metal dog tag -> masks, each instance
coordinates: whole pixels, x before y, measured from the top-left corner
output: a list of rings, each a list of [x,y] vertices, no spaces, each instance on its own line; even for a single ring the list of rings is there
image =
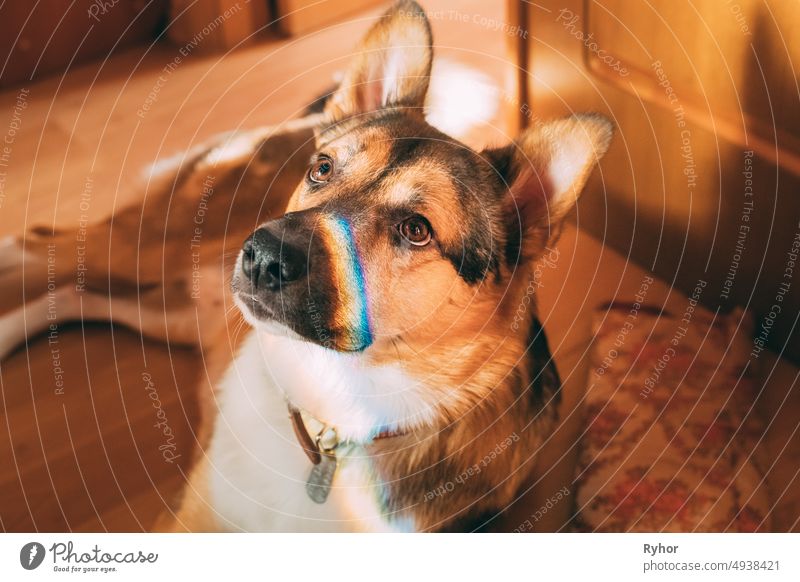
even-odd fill
[[[319,504],[325,503],[330,492],[331,486],[337,466],[337,461],[335,455],[327,452],[322,452],[320,462],[313,466],[308,478],[306,485],[306,491],[311,500]]]

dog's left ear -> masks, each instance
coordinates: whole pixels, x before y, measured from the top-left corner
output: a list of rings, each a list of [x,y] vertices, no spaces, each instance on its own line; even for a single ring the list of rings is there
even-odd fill
[[[613,124],[606,118],[597,114],[583,114],[539,125],[523,133],[518,140],[506,147],[482,151],[506,184],[505,210],[511,237],[515,232],[521,235],[521,251],[529,256],[539,254],[558,232],[561,222],[575,204],[593,168],[608,149],[613,133]]]
[[[353,116],[388,107],[408,107],[418,111],[422,115],[431,72],[432,56],[432,39],[430,27],[423,9],[414,1],[403,0],[396,3],[372,27],[361,42],[340,86],[326,103],[325,110],[327,121],[331,123]]]

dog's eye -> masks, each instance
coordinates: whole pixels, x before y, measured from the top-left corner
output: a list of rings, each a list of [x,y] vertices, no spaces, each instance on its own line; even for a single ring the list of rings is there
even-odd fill
[[[308,176],[310,180],[316,183],[322,183],[326,182],[331,178],[333,171],[333,161],[326,156],[322,156],[313,163],[309,170]]]
[[[418,246],[425,246],[431,241],[431,229],[430,225],[426,219],[418,214],[405,220],[398,225],[399,230],[402,236],[412,244]]]

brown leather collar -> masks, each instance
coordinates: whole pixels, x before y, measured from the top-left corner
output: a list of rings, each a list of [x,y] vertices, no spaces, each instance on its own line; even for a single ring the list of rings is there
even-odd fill
[[[301,411],[289,404],[288,407],[295,435],[301,447],[308,457],[312,464],[316,465],[321,462],[321,453],[319,445],[309,434],[302,417]]]
[[[322,432],[314,439],[310,434],[303,419],[302,412],[290,403],[287,403],[290,417],[295,435],[301,447],[313,465],[317,465],[321,462],[323,452],[330,453],[330,450],[324,451],[321,447],[319,442]],[[373,437],[373,441],[401,436],[407,433],[400,431],[384,430]]]

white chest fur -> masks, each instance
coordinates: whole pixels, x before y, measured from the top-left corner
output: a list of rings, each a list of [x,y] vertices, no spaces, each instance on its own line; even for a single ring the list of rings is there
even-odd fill
[[[350,448],[350,454],[340,457],[331,492],[325,504],[317,504],[309,498],[305,488],[312,466],[296,440],[287,412],[286,395],[296,404],[336,425],[341,437],[361,442],[382,426],[396,426],[409,417],[418,423],[426,408],[420,399],[413,397],[418,389],[399,369],[360,370],[356,357],[344,356],[289,338],[254,332],[246,339],[236,360],[223,377],[220,387],[220,410],[209,450],[210,470],[210,496],[220,527],[233,530],[262,531],[392,531],[412,529],[407,521],[394,520],[382,514],[380,500],[381,490],[369,476],[369,461],[360,458],[364,451],[356,446]]]

